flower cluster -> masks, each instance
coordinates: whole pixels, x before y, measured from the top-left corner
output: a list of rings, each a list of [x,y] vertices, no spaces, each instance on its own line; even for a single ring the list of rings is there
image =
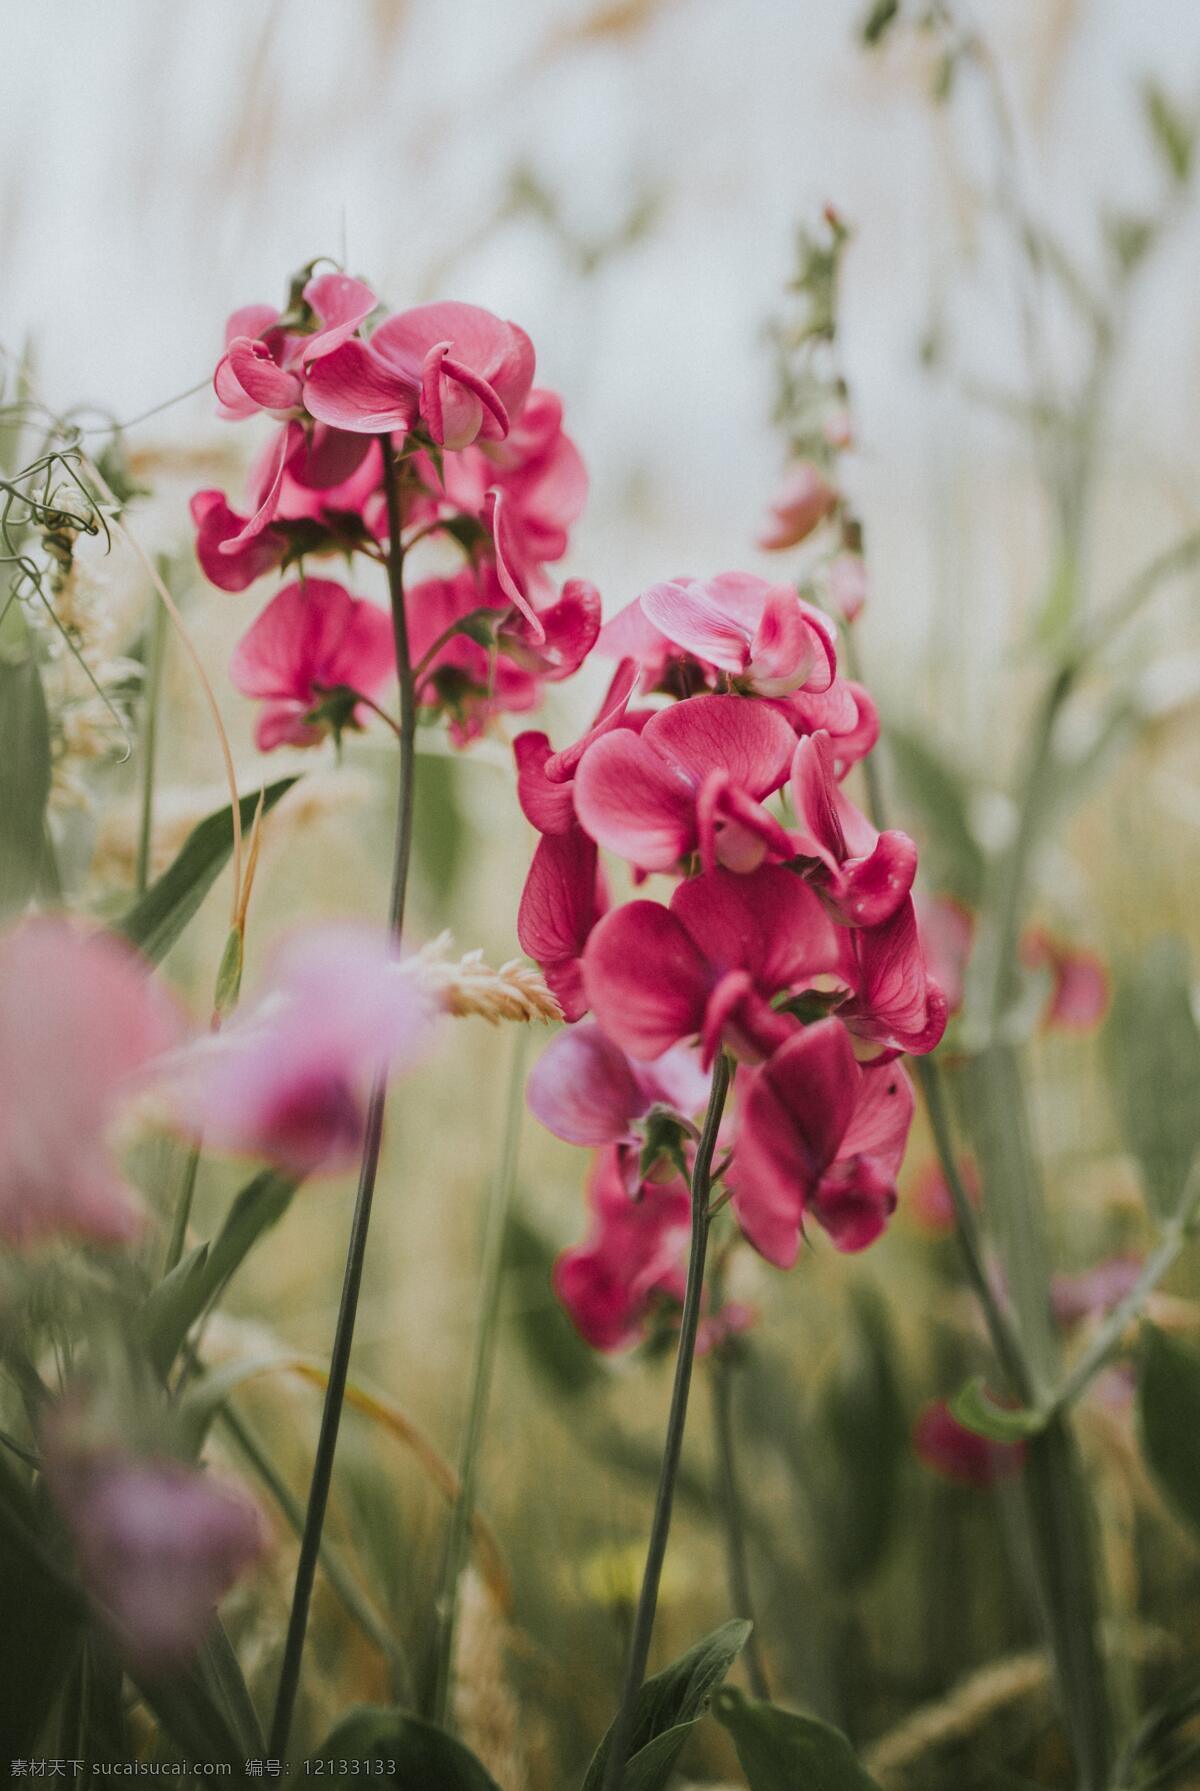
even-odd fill
[[[265,574],[296,566],[302,575],[274,598],[239,644],[232,669],[237,688],[263,703],[257,734],[259,747],[304,746],[363,722],[395,671],[392,627],[375,604],[332,581],[303,575],[311,557],[356,554],[375,561],[437,533],[456,546],[462,567],[415,583],[405,597],[407,624],[423,710],[447,714],[459,745],[479,735],[495,714],[533,709],[543,684],[574,672],[596,640],[600,625],[599,593],[579,580],[557,589],[547,569],[562,558],[587,494],[586,469],[563,424],[559,397],[534,385],[535,350],[523,330],[475,306],[447,301],[382,318],[373,290],[345,274],[307,271],[297,277],[285,312],[254,304],[232,314],[214,381],[221,414],[232,421],[267,414],[276,426],[252,469],[246,503],[236,510],[221,490],[202,490],[192,499],[197,555],[207,577],[224,591],[242,591]],[[383,440],[401,468],[395,509],[386,501]]]
[[[735,1061],[734,1108],[721,1127],[722,1174],[741,1232],[768,1261],[785,1268],[795,1261],[806,1220],[816,1220],[841,1250],[861,1250],[880,1234],[895,1203],[895,1181],[914,1106],[899,1054],[932,1050],[945,1027],[945,998],[926,970],[911,898],[917,851],[904,833],[876,830],[845,792],[845,777],[873,746],[879,727],[867,692],[839,674],[836,633],[828,617],[786,585],[741,572],[708,579],[678,578],[654,586],[601,630],[597,649],[620,661],[596,719],[580,741],[556,753],[544,733],[524,732],[515,743],[520,804],[540,835],[520,904],[519,935],[574,1025],[551,1043],[530,1080],[529,1106],[553,1133],[598,1151],[590,1183],[591,1235],[558,1264],[557,1287],[584,1336],[603,1349],[634,1341],[657,1302],[678,1300],[689,1217],[688,1176],[715,1057],[724,1051]],[[666,901],[641,896],[612,906],[602,852],[625,861],[637,886],[657,872],[673,881]]]

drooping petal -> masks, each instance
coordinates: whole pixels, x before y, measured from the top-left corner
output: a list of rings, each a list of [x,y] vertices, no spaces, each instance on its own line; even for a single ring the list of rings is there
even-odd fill
[[[522,950],[539,963],[568,1020],[577,1020],[587,1011],[588,1003],[579,969],[580,955],[605,906],[598,877],[598,856],[595,845],[578,827],[566,833],[543,836],[534,854],[518,910],[517,931]]]
[[[245,534],[247,519],[232,511],[222,491],[206,490],[195,494],[190,502],[191,514],[196,527],[196,556],[205,576],[220,589],[232,592],[244,591],[263,574],[281,565],[287,553],[287,543],[283,536],[269,526],[247,538]],[[231,554],[224,551],[226,542],[242,541],[241,551]]]
[[[551,1133],[568,1142],[593,1147],[632,1139],[632,1122],[650,1105],[624,1051],[607,1038],[595,1021],[583,1021],[553,1039],[531,1071],[525,1094],[530,1111]]]
[[[575,826],[573,785],[570,781],[554,782],[546,774],[546,766],[551,756],[550,742],[544,733],[528,731],[517,736],[514,742],[514,754],[517,766],[517,789],[520,806],[527,819],[543,834],[564,834]]]
[[[748,633],[697,580],[675,580],[656,584],[643,593],[639,600],[644,615],[662,635],[700,660],[736,675],[744,671],[749,655]]]
[[[279,430],[269,460],[264,466],[263,479],[256,510],[246,522],[239,534],[222,542],[217,551],[228,557],[241,553],[245,546],[265,529],[276,514],[286,463],[303,442],[303,429],[298,421],[290,421]]]
[[[258,407],[269,410],[288,411],[300,403],[301,381],[292,373],[279,367],[266,343],[246,337],[240,337],[231,342],[218,372],[217,391],[223,402],[229,403],[228,386],[221,369],[225,369],[237,388]]]

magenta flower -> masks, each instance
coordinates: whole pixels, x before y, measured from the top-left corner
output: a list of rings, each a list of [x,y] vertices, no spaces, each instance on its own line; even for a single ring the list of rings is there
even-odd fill
[[[632,1056],[650,1061],[681,1041],[699,1036],[705,1065],[711,1062],[721,1040],[738,1056],[753,1063],[769,1056],[799,1025],[797,1018],[773,1005],[779,996],[796,997],[835,969],[839,951],[835,928],[813,892],[791,871],[766,865],[744,876],[722,869],[686,880],[676,888],[668,908],[644,899],[626,903],[598,922],[587,941],[583,961],[586,996],[603,1030]]]
[[[381,1072],[407,1069],[429,1044],[436,1009],[412,965],[402,960],[396,945],[368,930],[329,924],[297,937],[279,951],[258,997],[240,1006],[222,1031],[195,1044],[172,1065],[168,1086],[180,1121],[218,1149],[261,1156],[298,1175],[344,1167],[358,1156],[370,1087]]]
[[[600,1151],[588,1181],[588,1201],[593,1220],[587,1241],[561,1254],[552,1275],[555,1291],[581,1335],[594,1348],[610,1353],[639,1342],[648,1315],[659,1299],[683,1300],[684,1260],[690,1228],[690,1195],[682,1178],[666,1183],[645,1182],[637,1199],[631,1198],[615,1148]]]
[[[917,866],[916,844],[905,834],[894,829],[879,833],[843,794],[834,776],[834,747],[829,735],[822,730],[798,741],[792,764],[790,787],[798,827],[793,836],[794,850],[815,863],[811,878],[839,917],[854,926],[875,926],[891,917],[910,892]]]
[[[734,1189],[733,1207],[745,1236],[768,1261],[786,1269],[796,1261],[805,1218],[810,1213],[828,1232],[838,1250],[862,1250],[879,1236],[896,1204],[895,1178],[902,1158],[913,1111],[912,1087],[897,1065],[862,1070],[855,1058],[850,1038],[840,1019],[828,1018],[795,1032],[747,1081],[729,1180]]]
[[[181,1025],[167,997],[132,951],[107,934],[84,932],[63,920],[44,918],[24,922],[0,938],[0,1238],[16,1248],[61,1233],[110,1244],[125,1241],[141,1228],[140,1202],[112,1161],[107,1137],[124,1101],[141,1083],[153,1059],[176,1041]]]
[[[518,910],[517,933],[522,950],[537,962],[567,1021],[576,1021],[587,1012],[589,1003],[584,989],[582,952],[595,926],[608,907],[608,899],[595,844],[577,826],[560,833],[548,833],[539,840],[525,883]]]
[[[317,362],[304,385],[304,402],[311,415],[340,429],[367,433],[408,432],[419,414],[434,441],[448,449],[463,449],[478,440],[502,441],[528,398],[534,370],[534,348],[523,331],[480,308],[454,301],[417,307],[382,322],[367,343],[351,339]]]
[[[576,827],[574,800],[574,775],[588,747],[603,734],[618,726],[644,726],[650,715],[631,717],[626,709],[637,677],[637,664],[631,659],[620,663],[591,726],[579,740],[562,752],[554,753],[547,734],[526,730],[514,740],[519,803],[528,821],[542,833],[565,833]]]
[[[265,1552],[268,1536],[259,1510],[241,1489],[170,1457],[138,1457],[114,1446],[95,1447],[73,1436],[71,1415],[61,1409],[43,1430],[46,1484],[74,1543],[81,1578],[127,1658],[145,1672],[170,1673],[194,1654],[212,1625],[219,1600]]]
[[[835,679],[829,690],[821,693],[795,692],[779,704],[798,734],[802,736],[824,730],[832,741],[835,773],[839,780],[871,751],[878,740],[880,729],[878,713],[869,694],[862,685],[839,677]]]
[[[506,653],[493,650],[466,633],[455,633],[440,646],[436,644],[446,631],[480,609],[494,609],[498,621],[510,608],[494,574],[485,567],[477,573],[466,567],[451,578],[430,578],[410,588],[405,597],[411,653],[418,664],[432,653],[416,694],[422,707],[445,710],[450,719],[450,737],[461,746],[482,735],[496,714],[526,712],[537,704],[540,686],[536,673]],[[573,616],[566,623],[568,631],[574,627]]]
[[[889,920],[878,926],[842,929],[842,974],[853,992],[850,1000],[839,1010],[847,1025],[866,1046],[868,1055],[904,1053],[924,1054],[934,1049],[944,1033],[947,1017],[946,996],[927,971],[911,898],[906,897]]]
[[[703,694],[655,713],[638,732],[617,728],[595,740],[581,758],[574,779],[575,808],[583,828],[599,843],[646,871],[671,869],[697,849],[707,869],[719,863],[745,872],[754,869],[768,856],[791,857],[791,842],[781,824],[762,807],[761,799],[782,785],[795,738],[783,717],[770,706],[734,698]]]
[[[818,467],[812,461],[802,461],[788,473],[771,503],[758,537],[758,547],[769,550],[782,550],[795,546],[815,530],[838,502],[838,493],[826,480]]]
[[[967,1429],[955,1417],[945,1400],[929,1402],[920,1414],[913,1429],[913,1443],[918,1457],[925,1465],[944,1479],[975,1490],[986,1490],[1019,1474],[1024,1464],[1026,1447],[1023,1442],[1005,1444],[991,1441]]]
[[[230,666],[231,681],[243,694],[264,702],[256,728],[257,745],[265,752],[281,745],[306,746],[319,743],[332,726],[360,725],[364,707],[350,702],[336,722],[320,715],[321,704],[332,692],[348,690],[369,698],[379,691],[396,670],[391,619],[373,602],[352,597],[339,583],[311,578],[284,587],[260,615],[236,647]]]
[[[695,1052],[681,1047],[667,1052],[652,1065],[637,1062],[605,1036],[595,1021],[585,1021],[554,1038],[528,1077],[527,1103],[531,1112],[552,1134],[568,1142],[591,1147],[614,1145],[629,1191],[636,1191],[647,1116],[657,1107],[688,1120],[704,1107],[711,1078],[700,1068]]]
[[[317,329],[304,333],[279,328],[279,313],[269,306],[251,305],[233,313],[226,328],[226,348],[214,375],[214,387],[225,416],[238,420],[263,409],[282,416],[297,413],[302,406],[305,370],[346,342],[375,307],[375,296],[364,283],[337,272],[311,278],[303,289],[304,300],[316,319]]]

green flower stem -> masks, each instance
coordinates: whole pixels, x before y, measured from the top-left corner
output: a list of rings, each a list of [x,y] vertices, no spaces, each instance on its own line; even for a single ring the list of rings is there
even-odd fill
[[[286,1756],[298,1688],[308,1617],[330,1487],[365,1262],[369,1225],[380,1157],[387,1078],[382,1074],[373,1088],[367,1110],[359,1178],[329,1372],[268,1751],[278,1759]],[[398,937],[403,923],[413,831],[416,707],[404,601],[402,521],[396,457],[389,436],[380,435],[389,530],[388,573],[400,700],[400,756],[398,801],[388,925]]]
[[[729,1062],[722,1050],[714,1063],[711,1093],[691,1176],[691,1244],[670,1408],[656,1500],[643,1578],[635,1614],[620,1703],[613,1725],[601,1791],[617,1791],[622,1784],[632,1738],[637,1699],[643,1683],[655,1619],[659,1585],[669,1535],[675,1486],[681,1455],[701,1307],[708,1238],[712,1159],[729,1084]]]
[[[183,1255],[202,1152],[202,1145],[198,1136],[188,1145],[163,1264],[162,1274],[164,1278],[176,1268]]]
[[[770,1702],[771,1693],[760,1643],[747,1554],[744,1513],[737,1467],[733,1388],[736,1364],[734,1355],[727,1344],[719,1344],[712,1354],[710,1375],[717,1460],[718,1500],[724,1523],[729,1587],[735,1615],[750,1621],[753,1626],[742,1653],[752,1694],[759,1701]]]
[[[165,659],[167,616],[165,608],[155,595],[150,626],[150,639],[142,706],[141,733],[142,760],[141,764],[140,811],[135,877],[136,892],[140,897],[148,888],[152,841],[159,700]]]
[[[437,1614],[438,1621],[431,1705],[432,1721],[444,1728],[450,1723],[454,1649],[460,1585],[474,1513],[478,1462],[485,1424],[497,1342],[507,1225],[514,1185],[522,1117],[527,1028],[518,1026],[514,1040],[508,1090],[504,1141],[486,1214],[480,1282],[480,1300],[469,1390],[467,1415],[458,1467],[459,1491],[450,1512]]]

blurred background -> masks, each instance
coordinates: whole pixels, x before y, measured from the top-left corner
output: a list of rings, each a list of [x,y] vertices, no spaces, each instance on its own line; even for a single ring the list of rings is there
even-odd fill
[[[1054,512],[1020,395],[1073,392],[1087,366],[1089,331],[1062,278],[1037,279],[1013,247],[1012,198],[1050,227],[1083,283],[1106,284],[1105,220],[1158,204],[1163,160],[1145,115],[1147,77],[1192,107],[1200,90],[1200,12],[1190,0],[978,0],[955,11],[987,44],[992,74],[943,71],[936,34],[901,29],[868,53],[862,1],[720,0],[210,0],[6,3],[0,115],[0,342],[30,349],[46,401],[130,420],[211,374],[227,313],[250,301],[280,302],[292,269],[332,253],[396,307],[443,296],[484,304],[526,327],[591,472],[591,497],[563,571],[595,580],[610,615],[663,575],[772,568],[754,534],[785,460],[770,323],[785,313],[799,227],[833,203],[853,233],[843,272],[840,354],[857,425],[845,476],[865,525],[873,586],[861,646],[886,727],[921,730],[962,778],[979,841],[1002,834],[1053,556]],[[908,1433],[923,1402],[954,1390],[971,1355],[972,1322],[947,1243],[914,1194],[930,1163],[917,1136],[896,1227],[861,1263],[816,1247],[788,1278],[739,1258],[733,1288],[761,1313],[742,1403],[765,1639],[784,1699],[818,1709],[868,1745],[985,1668],[911,1777],[902,1737],[882,1783],[967,1786],[993,1759],[1058,1756],[1029,1607],[1006,1562],[1004,1497],[940,1482],[915,1459]],[[581,1156],[527,1125],[499,1364],[479,1496],[504,1561],[463,1630],[481,1705],[463,1721],[505,1785],[558,1786],[610,1716],[652,1495],[668,1372],[652,1353],[605,1363],[578,1343],[548,1294],[549,1261],[584,1229]],[[484,1202],[502,1123],[511,1039],[471,1020],[395,1098],[354,1366],[452,1459],[458,1446]],[[1109,961],[1163,929],[1194,933],[1200,790],[1192,700],[1200,682],[1193,588],[1155,609],[1131,653],[1125,754],[1050,843],[1045,917]],[[1171,539],[1199,525],[1200,211],[1184,199],[1132,295],[1097,437],[1089,574],[1098,602]],[[451,759],[430,738],[420,772],[416,930],[508,959],[531,841],[501,739]],[[251,923],[251,962],[301,916],[384,913],[392,773],[386,741],[365,739],[315,764],[271,825]],[[251,711],[223,677],[229,650],[267,596],[204,589],[191,563],[186,497],[199,484],[239,488],[254,431],[222,425],[206,388],[128,430],[135,470],[152,489],[134,525],[171,562],[239,754],[245,789],[291,766],[254,755]],[[1053,1185],[1056,1246],[1067,1269],[1140,1240],[1135,1189],[1117,1147],[1095,1036],[1039,1039],[1036,1113]],[[413,1449],[351,1418],[339,1464],[336,1525],[362,1542],[364,1579],[419,1652],[446,1508]],[[328,1350],[351,1188],[331,1181],[308,1189],[238,1286],[213,1347]],[[1197,1556],[1143,1485],[1122,1414],[1095,1410],[1087,1443],[1104,1465],[1105,1551],[1119,1609],[1146,1613],[1139,1647],[1159,1661],[1176,1620],[1200,1612]],[[656,1646],[666,1659],[727,1614],[702,1387]],[[160,857],[220,798],[219,762],[185,663],[172,657],[159,817]],[[329,1697],[384,1695],[379,1666],[327,1599],[315,1646]],[[317,1415],[313,1390],[262,1385],[245,1393],[302,1484]],[[118,775],[92,802],[88,839],[113,877],[132,861],[133,815]],[[224,934],[217,897],[173,966],[201,1005]],[[605,674],[599,665],[556,694],[543,724],[558,743],[577,734]],[[688,1759],[697,1782],[729,1772],[721,1736],[706,1731]],[[235,1183],[206,1168],[200,1231]],[[277,1636],[241,1638],[269,1683]],[[1077,745],[1083,764],[1104,731],[1084,708]],[[130,571],[112,561],[95,572],[120,596]],[[290,1564],[281,1535],[279,1613]]]

